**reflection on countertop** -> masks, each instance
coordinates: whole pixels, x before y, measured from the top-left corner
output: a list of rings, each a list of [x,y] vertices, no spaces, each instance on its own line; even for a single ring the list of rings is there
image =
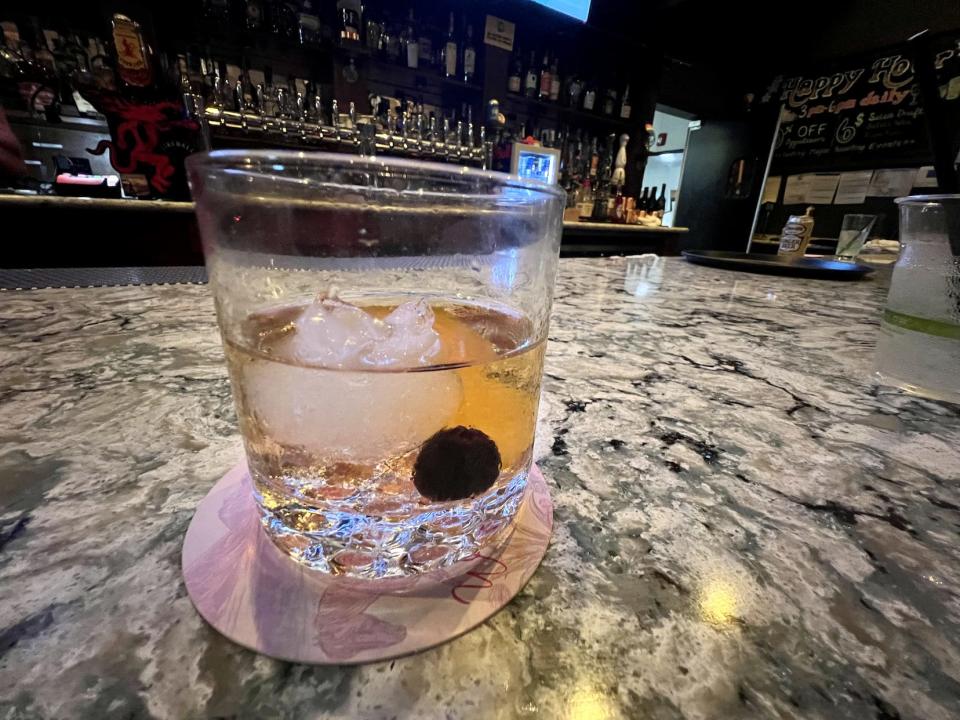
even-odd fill
[[[872,358],[886,286],[883,277],[847,284],[735,273],[644,255],[636,258],[562,261],[546,364],[536,451],[555,503],[555,532],[544,563],[518,598],[486,624],[453,642],[410,658],[359,667],[306,667],[270,660],[239,648],[206,627],[186,597],[180,574],[180,543],[196,503],[239,456],[235,421],[208,288],[194,285],[5,292],[0,374],[5,422],[0,475],[0,717],[158,717],[565,718],[573,720],[628,718],[954,718],[960,716],[960,548],[960,407],[905,396],[873,384]]]

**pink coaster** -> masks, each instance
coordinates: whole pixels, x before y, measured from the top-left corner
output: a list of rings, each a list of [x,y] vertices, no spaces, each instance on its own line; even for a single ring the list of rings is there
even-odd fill
[[[536,465],[531,468],[526,492],[512,536],[502,545],[454,565],[442,572],[376,583],[336,579],[311,570],[286,557],[262,531],[246,465],[242,463],[227,473],[201,501],[186,533],[182,553],[183,574],[188,592],[200,615],[219,632],[240,645],[272,657],[288,661],[323,664],[361,663],[388,659],[422,650],[453,639],[478,625],[505,606],[529,580],[546,552],[553,524],[552,505],[545,480]]]

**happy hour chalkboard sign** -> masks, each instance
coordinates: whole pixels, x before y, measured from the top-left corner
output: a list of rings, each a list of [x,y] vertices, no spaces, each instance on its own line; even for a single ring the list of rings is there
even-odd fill
[[[783,104],[782,118],[776,141],[771,174],[786,174],[817,170],[823,171],[867,169],[878,167],[908,167],[929,164],[932,159],[925,118],[915,71],[904,45],[866,57],[841,61],[819,72],[785,78],[779,75],[768,87],[760,102]],[[944,107],[953,115],[960,117],[960,37],[951,33],[940,36],[934,43],[932,58]]]
[[[772,173],[814,169],[834,170],[876,166],[879,157],[889,164],[893,161],[922,164],[930,154],[923,115],[912,62],[901,53],[891,53],[875,58],[867,63],[852,64],[828,73],[788,78],[772,85],[763,101],[781,102],[784,108],[776,142]]]

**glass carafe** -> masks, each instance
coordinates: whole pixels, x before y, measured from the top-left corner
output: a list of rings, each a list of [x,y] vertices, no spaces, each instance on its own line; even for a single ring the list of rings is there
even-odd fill
[[[894,268],[890,289],[882,320],[876,360],[880,381],[919,395],[960,403],[960,195],[932,195],[899,198],[901,254]]]

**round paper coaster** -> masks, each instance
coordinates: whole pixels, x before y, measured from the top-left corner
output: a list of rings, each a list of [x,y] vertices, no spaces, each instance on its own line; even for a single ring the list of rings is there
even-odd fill
[[[189,596],[202,617],[219,632],[240,645],[275,658],[295,662],[323,664],[361,663],[388,659],[422,650],[450,640],[477,626],[506,605],[528,581],[546,552],[552,528],[553,512],[548,487],[535,464],[529,472],[527,490],[511,537],[499,547],[483,552],[444,571],[386,583],[371,589],[372,581],[358,583],[330,577],[302,566],[282,553],[262,530],[246,466],[242,463],[227,473],[201,501],[186,533],[182,553],[183,573]]]

